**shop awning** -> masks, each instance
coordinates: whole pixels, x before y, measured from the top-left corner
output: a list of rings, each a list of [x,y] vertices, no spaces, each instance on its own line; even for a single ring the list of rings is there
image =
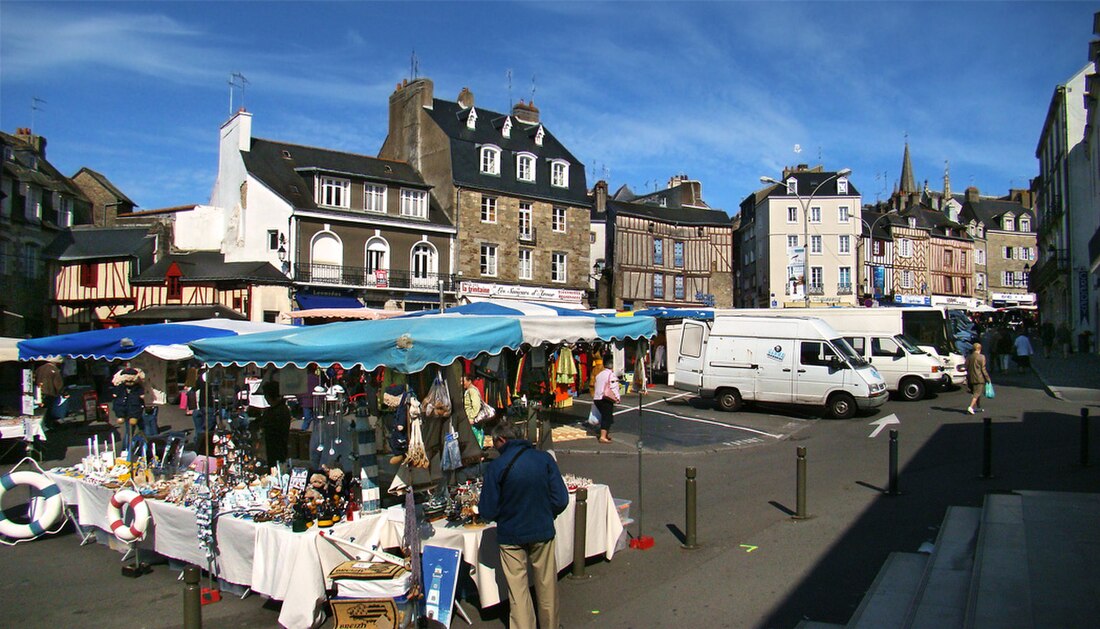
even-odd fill
[[[19,360],[17,343],[18,343],[20,339],[5,337],[0,337],[0,362],[16,361]]]
[[[288,319],[351,319],[374,320],[404,315],[404,311],[385,310],[360,307],[358,308],[325,308],[293,311],[285,315]]]
[[[656,320],[649,317],[620,318],[591,316],[567,317],[503,316],[468,316],[460,314],[438,314],[430,317],[403,317],[385,320],[340,322],[232,338],[210,338],[189,344],[198,359],[208,364],[232,365],[265,364],[306,366],[312,362],[324,367],[337,363],[347,367],[358,365],[369,371],[383,365],[405,373],[416,373],[431,365],[447,366],[459,358],[471,359],[483,353],[493,354],[527,345],[587,341],[609,341],[653,337],[656,333]]]
[[[630,313],[634,316],[648,316],[661,319],[683,319],[714,320],[714,309],[675,308],[657,307],[633,311]]]
[[[352,296],[346,296],[318,295],[306,292],[300,292],[294,295],[300,310],[326,309],[339,308],[353,308],[358,309],[364,306],[359,300]]]
[[[198,339],[218,337],[229,337],[289,328],[285,325],[245,321],[236,321],[221,318],[183,323],[164,323],[97,330],[24,340],[18,343],[19,356],[20,360],[40,360],[52,356],[62,356],[74,358],[116,360],[129,360],[145,352],[166,360],[187,360],[193,355],[187,343]]]
[[[445,308],[446,315],[504,316],[547,316],[551,317],[560,316],[596,317],[600,316],[588,311],[580,310],[546,304],[514,300],[478,300],[464,305]],[[428,310],[405,314],[404,317],[415,317],[439,315],[439,310]]]

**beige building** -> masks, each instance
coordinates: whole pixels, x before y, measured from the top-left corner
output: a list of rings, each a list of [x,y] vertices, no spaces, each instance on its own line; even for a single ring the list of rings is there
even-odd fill
[[[861,236],[861,196],[846,177],[837,172],[801,165],[784,170],[781,184],[757,191],[742,201],[739,235],[740,277],[742,297],[738,301],[741,307],[795,307],[831,305],[856,306],[857,245]]]

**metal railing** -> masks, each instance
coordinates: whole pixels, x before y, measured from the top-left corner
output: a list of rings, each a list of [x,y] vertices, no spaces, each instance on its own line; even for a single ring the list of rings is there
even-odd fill
[[[521,243],[531,245],[537,245],[537,227],[532,227],[526,231],[521,228],[518,232],[518,239]]]
[[[853,285],[850,283],[838,283],[838,287],[837,292],[840,295],[849,295],[853,293]]]
[[[822,284],[809,284],[807,294],[810,295],[825,295],[825,286]]]
[[[455,291],[455,276],[450,274],[431,273],[415,274],[406,270],[372,270],[365,267],[358,267],[315,263],[315,264],[297,264],[294,280],[300,283],[320,284],[361,288],[438,290],[440,279],[444,284],[444,291]]]

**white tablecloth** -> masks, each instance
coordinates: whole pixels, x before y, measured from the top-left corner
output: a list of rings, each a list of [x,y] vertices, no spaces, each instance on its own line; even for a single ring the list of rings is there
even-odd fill
[[[32,441],[36,438],[46,440],[46,434],[43,428],[41,416],[22,416],[18,417],[5,417],[0,420],[0,439],[22,439],[26,441]]]
[[[322,619],[324,611],[320,605],[330,584],[327,573],[348,558],[328,542],[319,538],[317,527],[296,534],[287,526],[222,516],[216,520],[217,576],[231,583],[248,586],[257,593],[284,601],[278,622],[289,629],[315,627]],[[422,536],[422,543],[460,550],[477,589],[483,609],[499,603],[506,588],[500,567],[495,525],[476,528],[447,528],[445,521],[438,521]],[[206,567],[205,555],[198,545],[194,510],[157,500],[147,500],[153,521],[140,548],[152,548],[160,555]],[[623,528],[607,485],[589,487],[586,556],[602,555],[611,560]],[[51,480],[58,484],[66,504],[78,506],[78,523],[108,530],[107,505],[114,491],[76,479],[47,472]],[[375,537],[383,548],[399,546],[404,534],[403,517],[400,506],[392,514],[388,511],[349,522],[341,522],[328,531],[339,537],[361,541]],[[556,520],[556,564],[559,571],[572,564],[575,496],[571,494],[569,506]]]

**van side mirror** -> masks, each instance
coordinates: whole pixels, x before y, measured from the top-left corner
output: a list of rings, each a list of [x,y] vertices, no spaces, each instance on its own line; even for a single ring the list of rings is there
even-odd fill
[[[895,356],[895,358],[900,359],[904,358],[906,357],[906,353],[905,349],[899,346],[896,351]]]
[[[843,360],[836,356],[832,356],[829,360],[829,365],[831,369],[835,370],[839,370],[847,368],[847,364]]]

